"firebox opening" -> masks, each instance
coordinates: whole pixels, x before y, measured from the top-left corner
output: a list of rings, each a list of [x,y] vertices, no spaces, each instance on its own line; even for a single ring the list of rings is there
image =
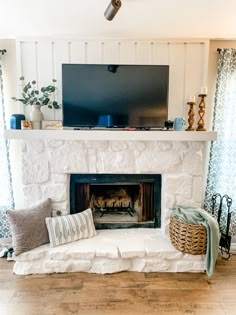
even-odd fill
[[[161,179],[161,175],[143,175],[129,174],[125,175],[113,174],[98,174],[94,175],[82,174],[72,174],[71,178],[70,193],[71,213],[81,212],[88,207],[92,209],[95,226],[99,229],[110,228],[150,227],[160,227],[160,221]]]

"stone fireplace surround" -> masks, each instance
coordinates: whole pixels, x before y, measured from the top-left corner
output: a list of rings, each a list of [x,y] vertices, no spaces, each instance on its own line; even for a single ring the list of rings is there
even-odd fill
[[[169,217],[171,209],[178,205],[201,206],[203,187],[203,169],[204,141],[216,140],[216,134],[209,132],[209,137],[197,139],[195,131],[192,133],[194,141],[183,136],[183,141],[174,139],[176,132],[170,132],[169,138],[161,139],[161,134],[154,140],[143,138],[132,140],[132,132],[124,139],[119,140],[119,136],[113,140],[106,136],[102,140],[80,139],[61,136],[52,137],[52,133],[44,134],[40,130],[37,138],[33,130],[33,137],[28,134],[23,136],[22,159],[23,188],[26,206],[31,206],[43,199],[50,197],[53,202],[53,215],[57,215],[59,211],[63,215],[70,213],[69,196],[69,190],[70,174],[78,173],[95,174],[162,174],[161,215],[161,229],[134,229],[98,231],[97,236],[91,239],[83,240],[51,249],[47,244],[18,256],[14,268],[14,273],[21,274],[79,271],[102,273],[110,273],[126,270],[147,272],[152,271],[205,271],[205,256],[194,256],[177,252],[170,242],[168,234]],[[15,135],[10,132],[5,137],[12,138],[20,138],[19,134]],[[57,133],[66,131],[53,131]]]

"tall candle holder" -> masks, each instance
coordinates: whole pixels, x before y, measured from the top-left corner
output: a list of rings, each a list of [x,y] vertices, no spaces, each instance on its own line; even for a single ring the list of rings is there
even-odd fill
[[[196,130],[199,131],[206,131],[204,118],[206,105],[205,102],[205,97],[208,95],[206,94],[199,94],[199,96],[201,99],[200,103],[199,104],[199,111],[198,111],[200,118],[198,122],[198,126]]]
[[[189,101],[188,103],[187,101],[187,105],[191,106],[190,107],[188,113],[188,123],[189,125],[187,129],[185,130],[188,131],[194,131],[195,129],[193,128],[194,122],[195,111],[194,110],[194,105],[196,105],[196,103],[191,101]]]

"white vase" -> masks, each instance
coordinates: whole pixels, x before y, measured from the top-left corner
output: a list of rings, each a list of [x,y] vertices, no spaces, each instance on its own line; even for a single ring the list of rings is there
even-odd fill
[[[30,119],[32,123],[32,128],[35,129],[41,129],[42,121],[44,118],[43,113],[41,111],[41,105],[32,105],[32,111],[30,113]]]

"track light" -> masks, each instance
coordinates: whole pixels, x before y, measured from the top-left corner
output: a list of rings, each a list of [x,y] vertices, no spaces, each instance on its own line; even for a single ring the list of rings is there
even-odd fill
[[[111,0],[111,1],[108,6],[104,13],[105,18],[110,21],[112,20],[120,8],[121,6],[121,1],[119,0]]]

